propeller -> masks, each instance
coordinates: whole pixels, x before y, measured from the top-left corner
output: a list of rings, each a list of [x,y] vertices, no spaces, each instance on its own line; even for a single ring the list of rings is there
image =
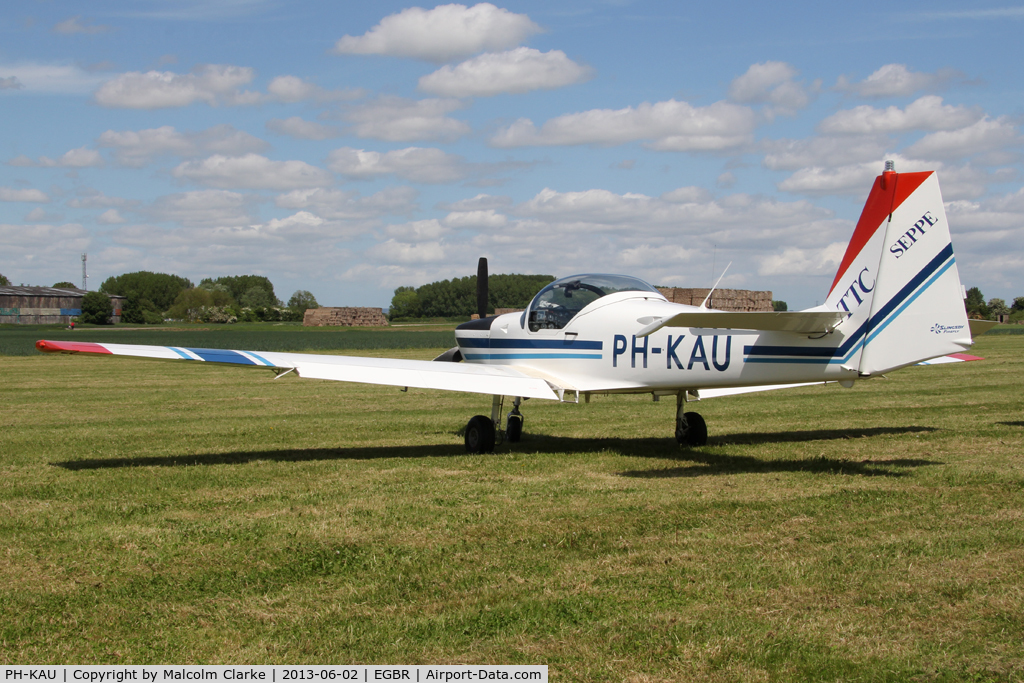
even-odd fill
[[[488,298],[488,267],[486,257],[481,257],[478,262],[477,281],[477,309],[480,319],[487,318]]]

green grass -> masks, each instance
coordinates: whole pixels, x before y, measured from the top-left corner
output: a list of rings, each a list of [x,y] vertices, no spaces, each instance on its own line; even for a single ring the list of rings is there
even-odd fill
[[[697,406],[709,423],[710,444],[681,450],[672,439],[673,401],[636,397],[596,397],[590,406],[527,401],[524,442],[485,456],[465,454],[459,432],[470,416],[490,410],[488,397],[281,378],[256,370],[73,356],[0,357],[5,420],[0,445],[0,659],[5,663],[548,663],[553,681],[639,681],[1018,681],[1024,679],[1024,402],[1019,391],[1024,343],[1018,336],[983,337],[973,350],[987,361],[904,370],[857,386],[795,389],[705,401]],[[429,358],[441,348],[400,351],[397,356]]]

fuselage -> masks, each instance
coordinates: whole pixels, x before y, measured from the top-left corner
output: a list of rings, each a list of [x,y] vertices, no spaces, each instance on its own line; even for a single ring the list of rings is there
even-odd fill
[[[576,299],[583,293],[596,294],[600,283],[586,290],[588,279],[620,276],[581,276],[560,279],[537,295],[527,310],[463,324],[456,331],[457,342],[465,362],[513,366],[525,373],[551,379],[561,387],[587,393],[670,392],[691,389],[767,385],[857,378],[856,368],[844,368],[843,357],[853,350],[844,348],[842,325],[833,332],[813,339],[803,334],[712,328],[664,328],[647,336],[637,335],[650,321],[701,308],[672,303],[650,285],[597,295],[577,309],[561,310],[560,302],[545,302],[543,295],[559,283],[575,283]]]

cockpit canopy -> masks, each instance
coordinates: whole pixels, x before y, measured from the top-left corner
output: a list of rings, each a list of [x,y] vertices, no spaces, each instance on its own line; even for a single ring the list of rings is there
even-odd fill
[[[527,317],[530,330],[535,332],[541,329],[562,329],[586,306],[600,298],[617,292],[630,291],[650,292],[660,294],[654,287],[639,279],[627,276],[603,274],[581,274],[558,279],[544,288],[534,297],[527,310]]]

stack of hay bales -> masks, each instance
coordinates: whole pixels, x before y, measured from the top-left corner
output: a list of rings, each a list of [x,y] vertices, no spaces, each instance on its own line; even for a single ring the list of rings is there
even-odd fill
[[[388,326],[388,322],[381,308],[357,307],[322,307],[306,310],[303,321],[303,326],[358,326],[369,327]]]
[[[709,308],[727,311],[745,312],[772,311],[772,291],[767,291],[716,289],[713,294],[711,300],[708,304]],[[710,290],[706,288],[659,288],[660,292],[671,302],[699,306],[707,296]]]

